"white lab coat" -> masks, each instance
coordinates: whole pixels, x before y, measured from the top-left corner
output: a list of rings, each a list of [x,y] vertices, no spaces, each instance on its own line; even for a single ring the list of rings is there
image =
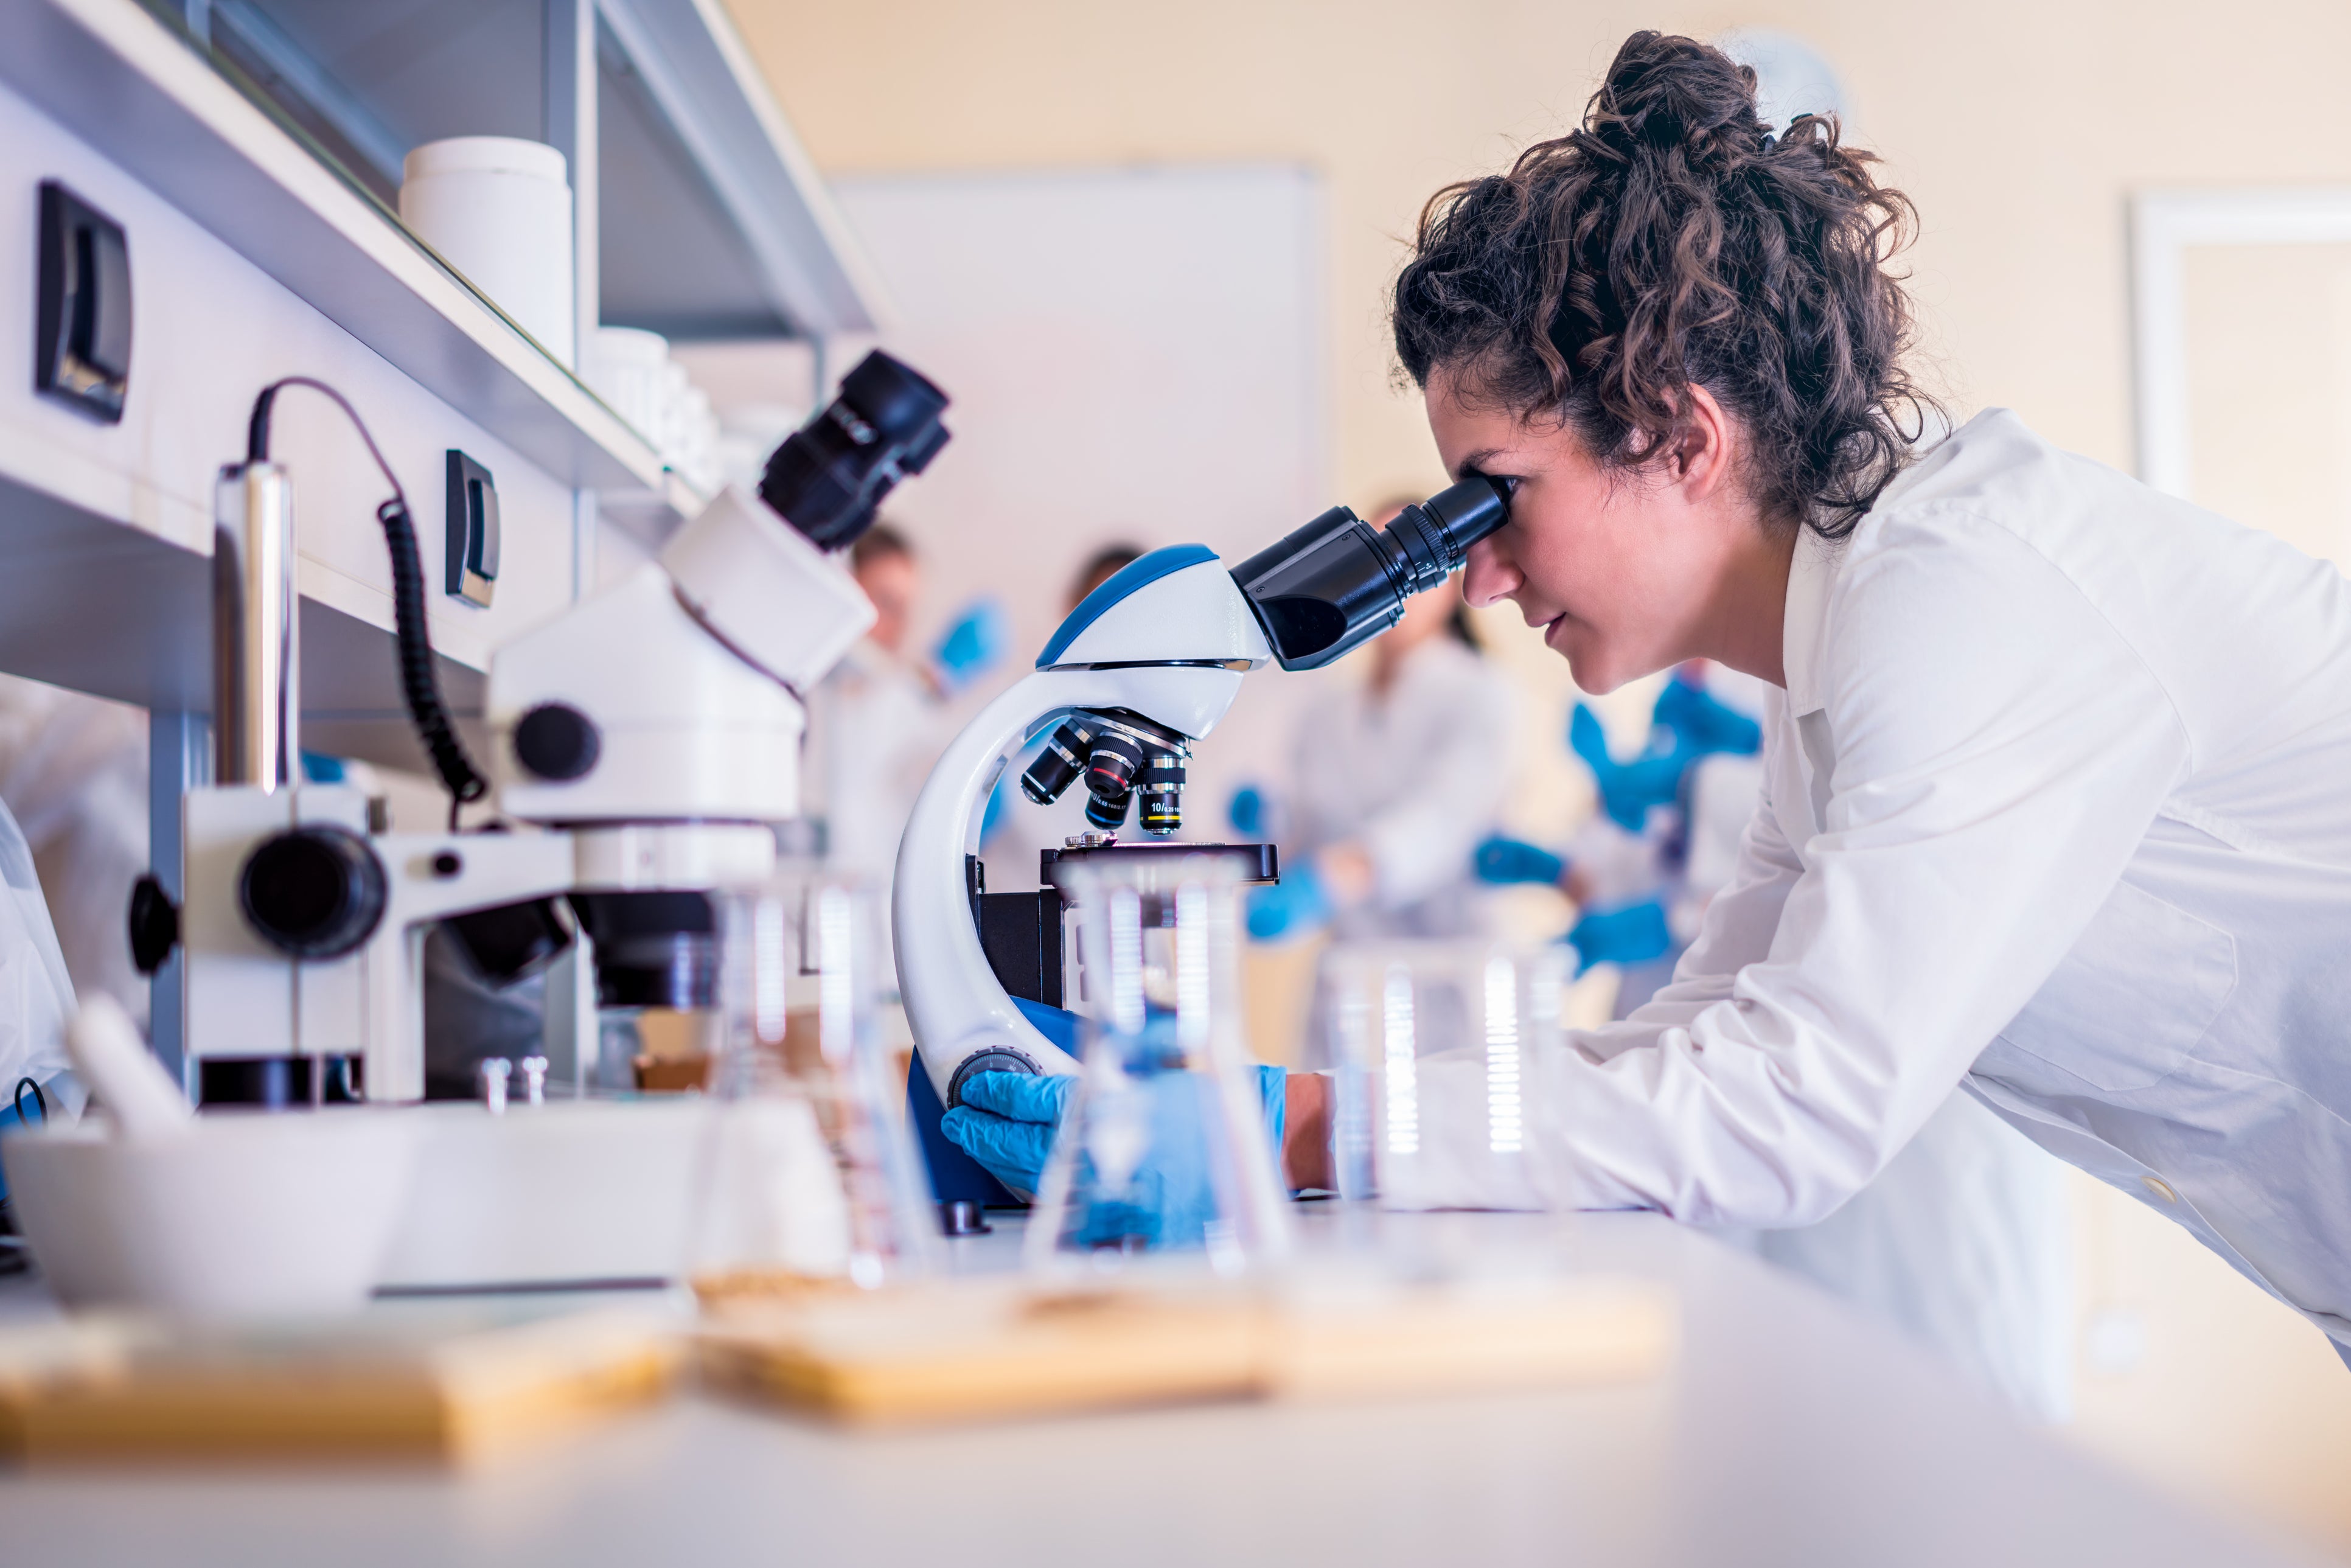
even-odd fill
[[[14,816],[0,803],[0,1105],[14,1104],[14,1092],[24,1078],[46,1087],[53,1102],[61,1100],[68,1110],[78,1111],[83,1095],[72,1078],[64,1041],[65,1024],[75,1009],[75,995],[41,890],[30,848]]]
[[[1625,1022],[1578,1036],[1547,1065],[1536,1142],[1548,1200],[1581,1207],[1652,1207],[1697,1222],[1782,1226],[1822,1218],[1878,1174],[1959,1084],[2036,1143],[2160,1211],[2336,1339],[2351,1342],[2351,586],[2335,568],[2046,444],[2008,412],[1990,412],[1947,439],[1896,482],[1844,546],[1799,543],[1786,603],[1784,691],[1766,714],[1765,791],[1734,874],[1669,987]],[[1423,1137],[1476,1135],[1464,1082],[1423,1085]]]
[[[1948,1096],[1880,1174],[1834,1214],[1809,1226],[1728,1233],[1724,1235],[1934,1348],[1971,1379],[2044,1420],[2064,1420],[2072,1411],[2072,1257],[2064,1167],[1967,1095]],[[1680,876],[1670,879],[1656,850],[1656,834],[1636,840],[1599,817],[1593,821],[1620,842],[1652,849],[1648,884],[1667,900],[1673,933],[1685,943],[1702,930],[1705,910],[1737,873],[1740,849],[1763,792],[1764,767],[1761,757],[1714,755],[1696,763],[1687,785]],[[1765,684],[1717,666],[1708,672],[1708,689],[1719,699],[1760,720],[1764,716]],[[1619,1015],[1629,1016],[1671,977],[1659,974]]]
[[[862,640],[820,682],[810,700],[810,739],[803,777],[804,807],[825,823],[826,857],[831,867],[867,879],[885,894],[893,875],[898,846],[915,799],[946,742],[944,707],[913,669],[881,646]]]
[[[1481,914],[1471,866],[1475,846],[1494,829],[1510,781],[1515,740],[1511,691],[1505,678],[1475,653],[1447,635],[1422,643],[1406,656],[1385,696],[1374,696],[1366,681],[1338,687],[1302,714],[1295,734],[1290,800],[1293,831],[1283,853],[1301,862],[1331,844],[1352,840],[1364,845],[1374,868],[1374,890],[1368,901],[1334,917],[1334,935],[1343,939],[1462,936],[1475,932]]]
[[[17,821],[48,896],[48,915],[68,974],[78,989],[106,991],[144,1024],[151,988],[131,963],[127,934],[127,912],[133,883],[149,868],[147,716],[141,709],[14,676],[0,675],[0,796]]]

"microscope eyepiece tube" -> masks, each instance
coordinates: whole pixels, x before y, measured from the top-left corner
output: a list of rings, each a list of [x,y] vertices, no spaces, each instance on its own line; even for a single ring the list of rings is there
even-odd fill
[[[921,473],[950,439],[939,417],[950,402],[946,393],[910,367],[877,350],[870,353],[844,377],[835,399],[782,443],[768,458],[758,491],[763,501],[821,549],[835,550],[852,543],[868,527],[883,497],[901,479]]]
[[[1437,585],[1463,563],[1469,548],[1508,521],[1510,495],[1502,482],[1475,475],[1425,501],[1406,507],[1383,530],[1375,531],[1349,509],[1337,507],[1238,566],[1232,574],[1257,615],[1279,662],[1287,670],[1308,670],[1329,664],[1396,622],[1409,596]]]

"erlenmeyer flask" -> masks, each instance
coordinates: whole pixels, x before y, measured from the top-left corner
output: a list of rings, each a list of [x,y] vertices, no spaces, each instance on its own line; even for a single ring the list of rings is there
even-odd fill
[[[1290,1230],[1263,1103],[1246,1046],[1238,962],[1238,871],[1217,856],[1159,852],[1099,856],[1062,873],[1077,916],[1081,1068],[1037,1196],[1023,1245],[1031,1266],[1056,1270],[1080,1260],[1101,1266],[1134,1253],[1198,1255],[1220,1274],[1237,1272],[1287,1254]]]
[[[702,1197],[693,1258],[695,1283],[706,1293],[787,1287],[804,1281],[841,1280],[867,1288],[929,1270],[936,1239],[926,1186],[879,1040],[875,1001],[881,932],[874,900],[855,882],[814,867],[793,864],[759,887],[717,895],[722,1028],[709,1081],[714,1103],[701,1171]]]
[[[1343,1197],[1376,1197],[1389,1208],[1541,1207],[1534,1128],[1541,1121],[1550,1083],[1546,1060],[1561,1050],[1560,1019],[1570,956],[1558,945],[1529,949],[1475,940],[1359,944],[1332,948],[1324,958],[1321,981],[1323,1047],[1333,1081],[1332,1169]]]

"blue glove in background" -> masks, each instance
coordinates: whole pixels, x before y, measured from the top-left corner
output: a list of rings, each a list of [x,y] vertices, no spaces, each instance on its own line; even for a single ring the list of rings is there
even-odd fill
[[[1497,835],[1479,844],[1473,858],[1478,879],[1488,883],[1504,885],[1528,883],[1556,884],[1568,869],[1565,859],[1533,844]]]
[[[1328,899],[1310,864],[1299,863],[1283,869],[1280,883],[1251,887],[1247,903],[1246,924],[1249,936],[1257,941],[1270,941],[1288,936],[1304,936],[1327,923],[1332,912]]]
[[[1653,711],[1653,724],[1668,729],[1676,737],[1676,750],[1687,750],[1693,762],[1697,757],[1713,754],[1752,755],[1760,750],[1762,737],[1759,722],[1722,703],[1698,685],[1687,680],[1677,670],[1659,696]]]
[[[1655,899],[1611,910],[1590,913],[1578,919],[1566,936],[1579,956],[1579,973],[1603,962],[1630,965],[1661,957],[1672,949],[1673,940],[1663,904]]]
[[[1134,1090],[1150,1097],[1151,1153],[1119,1197],[1092,1202],[1080,1238],[1096,1245],[1134,1238],[1146,1245],[1196,1245],[1216,1213],[1215,1194],[1207,1168],[1201,1099],[1213,1086],[1202,1074],[1176,1071],[1134,1078]],[[1061,1123],[1078,1087],[1076,1077],[987,1072],[975,1075],[963,1088],[964,1103],[946,1113],[941,1130],[1009,1188],[1021,1193],[1036,1193]],[[1286,1071],[1278,1066],[1254,1068],[1270,1137],[1278,1157],[1285,1118]],[[1081,1192],[1091,1183],[1090,1167],[1078,1172]]]
[[[1228,805],[1228,818],[1234,830],[1245,838],[1255,840],[1261,837],[1265,826],[1268,806],[1265,795],[1253,784],[1237,789]]]
[[[941,685],[950,690],[959,689],[984,674],[999,660],[1008,641],[1008,622],[1001,602],[991,596],[971,602],[946,632],[931,657]]]
[[[1610,754],[1599,718],[1585,704],[1578,703],[1571,713],[1569,746],[1593,772],[1603,809],[1611,820],[1628,832],[1640,833],[1651,808],[1675,801],[1683,774],[1697,756],[1679,746],[1661,755],[1654,754],[1619,763]]]

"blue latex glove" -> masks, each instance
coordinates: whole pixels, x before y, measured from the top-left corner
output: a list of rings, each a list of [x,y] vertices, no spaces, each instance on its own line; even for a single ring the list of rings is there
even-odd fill
[[[1498,835],[1487,839],[1476,848],[1474,861],[1476,873],[1480,881],[1494,884],[1556,884],[1567,871],[1566,860],[1536,845]]]
[[[1133,1091],[1150,1097],[1151,1154],[1120,1194],[1092,1202],[1080,1237],[1098,1245],[1134,1238],[1147,1245],[1196,1245],[1215,1213],[1215,1197],[1207,1167],[1200,1096],[1211,1088],[1204,1075],[1179,1071],[1132,1077]],[[964,1085],[963,1103],[945,1113],[940,1129],[1008,1187],[1023,1194],[1036,1193],[1059,1126],[1078,1087],[1075,1076],[987,1072],[976,1075]],[[1254,1068],[1270,1138],[1278,1158],[1285,1119],[1286,1072],[1280,1067]],[[1092,1184],[1091,1168],[1077,1173],[1081,1192]]]
[[[1283,869],[1280,883],[1250,888],[1247,903],[1246,924],[1249,936],[1258,941],[1270,941],[1289,936],[1302,936],[1321,927],[1331,917],[1332,908],[1328,899],[1310,864],[1301,862]]]
[[[1759,722],[1720,702],[1698,685],[1687,680],[1677,670],[1662,692],[1653,710],[1653,724],[1669,730],[1676,738],[1676,749],[1688,751],[1692,758],[1709,754],[1753,755],[1761,749],[1761,733]]]
[[[978,600],[967,606],[943,636],[932,653],[933,667],[942,686],[950,691],[962,688],[984,674],[999,660],[1008,641],[1008,623],[1001,602],[991,597]]]
[[[1585,704],[1578,703],[1571,714],[1569,746],[1593,772],[1604,811],[1620,827],[1630,832],[1641,832],[1650,808],[1672,803],[1677,798],[1682,775],[1697,755],[1680,747],[1624,762],[1616,761],[1609,752],[1600,720]]]
[[[48,1103],[35,1082],[28,1078],[20,1078],[14,1086],[9,1099],[0,1099],[0,1136],[13,1132],[19,1126],[38,1126],[48,1121]],[[4,1176],[0,1178],[0,1199],[5,1199],[8,1194]]]
[[[1265,826],[1268,806],[1265,795],[1254,785],[1242,787],[1235,791],[1228,805],[1228,821],[1235,831],[1247,839],[1256,840],[1261,838]]]
[[[325,785],[340,784],[346,781],[348,771],[344,759],[304,749],[298,756],[305,782]]]
[[[1614,909],[1585,914],[1570,930],[1567,938],[1579,956],[1579,973],[1598,963],[1635,964],[1661,957],[1672,949],[1673,942],[1663,904],[1651,900]]]

